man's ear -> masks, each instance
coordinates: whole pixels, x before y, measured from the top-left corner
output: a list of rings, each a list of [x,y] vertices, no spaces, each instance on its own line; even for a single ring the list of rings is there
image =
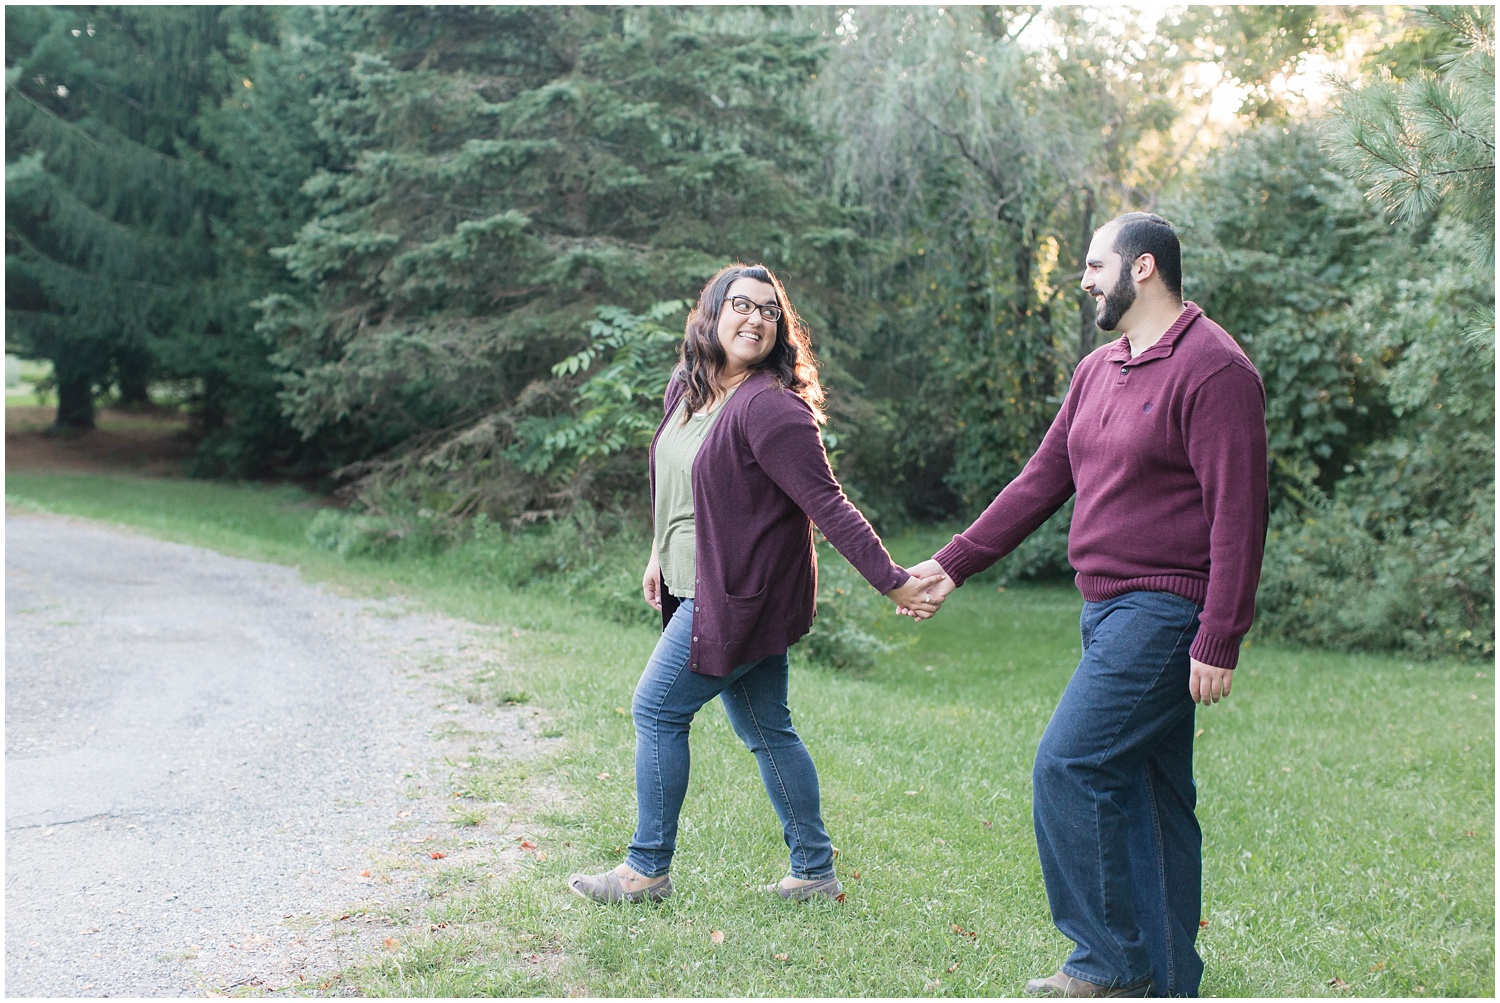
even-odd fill
[[[1132,279],[1138,283],[1143,282],[1157,272],[1155,259],[1153,254],[1146,252],[1137,257],[1132,267]]]

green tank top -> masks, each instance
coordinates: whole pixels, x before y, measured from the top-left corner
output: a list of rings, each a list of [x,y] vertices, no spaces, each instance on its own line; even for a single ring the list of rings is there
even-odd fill
[[[654,456],[656,480],[656,493],[654,511],[654,536],[664,582],[668,591],[678,598],[693,598],[696,577],[695,532],[692,485],[692,465],[697,454],[718,416],[735,391],[731,390],[714,410],[706,414],[692,414],[685,425],[681,422],[687,401],[680,404],[658,438]]]

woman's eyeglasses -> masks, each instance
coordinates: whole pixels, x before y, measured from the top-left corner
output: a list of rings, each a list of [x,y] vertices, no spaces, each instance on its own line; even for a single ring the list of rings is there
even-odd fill
[[[782,316],[783,310],[776,304],[758,304],[744,296],[731,296],[728,303],[736,313],[748,316],[753,310],[758,309],[763,319],[770,323],[777,323]]]

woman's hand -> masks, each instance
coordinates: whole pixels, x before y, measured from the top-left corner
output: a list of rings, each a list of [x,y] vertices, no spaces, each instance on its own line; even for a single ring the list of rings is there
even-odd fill
[[[920,620],[931,617],[938,609],[951,587],[939,590],[940,585],[947,580],[945,574],[939,573],[925,578],[909,577],[906,583],[886,593],[887,597],[897,604],[898,611]]]
[[[957,587],[935,560],[930,559],[908,569],[908,573],[915,578],[931,579],[935,577],[937,581],[923,592],[928,601],[940,606],[950,593]],[[933,613],[921,614],[914,609],[898,604],[898,613],[920,620],[929,618]]]
[[[659,612],[662,608],[662,601],[660,593],[661,578],[659,556],[654,543],[652,552],[642,580],[643,594],[648,605]]]

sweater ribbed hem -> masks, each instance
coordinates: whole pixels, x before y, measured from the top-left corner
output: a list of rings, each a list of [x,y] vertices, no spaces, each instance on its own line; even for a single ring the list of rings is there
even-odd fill
[[[1185,598],[1201,607],[1206,602],[1207,580],[1181,575],[1166,575],[1144,576],[1124,579],[1078,573],[1075,578],[1076,585],[1086,602],[1102,602],[1133,591],[1154,591],[1171,593]]]
[[[1102,602],[1132,591],[1158,591],[1172,593],[1202,606],[1206,600],[1207,582],[1200,579],[1179,575],[1144,576],[1136,578],[1124,579],[1078,574],[1075,580],[1084,600],[1091,602]],[[1190,657],[1205,664],[1227,669],[1236,668],[1242,637],[1217,635],[1200,628],[1190,649]]]
[[[1215,635],[1200,629],[1190,650],[1190,657],[1205,664],[1225,669],[1232,669],[1236,667],[1242,638]]]

